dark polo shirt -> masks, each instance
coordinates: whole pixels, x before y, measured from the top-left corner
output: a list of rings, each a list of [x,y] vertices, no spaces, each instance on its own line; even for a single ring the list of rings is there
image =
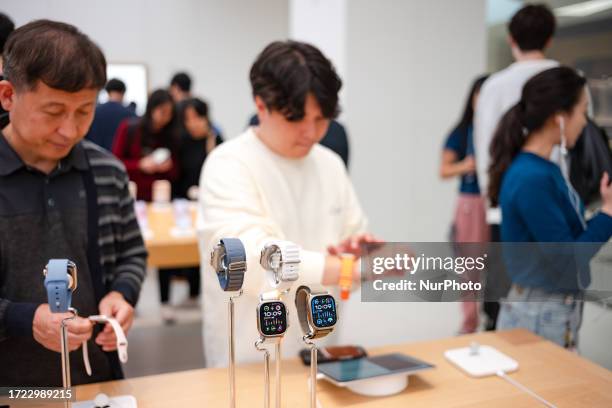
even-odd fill
[[[37,306],[48,302],[42,270],[50,258],[68,258],[76,263],[78,270],[78,287],[73,296],[72,304],[82,317],[99,313],[87,258],[87,200],[82,173],[90,170],[83,144],[77,144],[66,158],[48,175],[25,164],[8,143],[4,136],[0,134],[0,309],[0,316],[5,316],[0,328],[0,386],[62,386],[60,354],[47,349],[34,340],[32,333],[32,320]],[[71,365],[73,384],[102,381],[112,378],[110,364],[102,349],[94,343],[95,335],[88,343],[93,372],[92,378],[87,376],[84,368],[81,348],[71,353]]]

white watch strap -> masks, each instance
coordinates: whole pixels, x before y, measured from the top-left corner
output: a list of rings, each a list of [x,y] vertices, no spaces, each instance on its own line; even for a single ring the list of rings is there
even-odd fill
[[[282,292],[290,288],[293,283],[298,280],[299,276],[300,250],[299,246],[289,241],[273,241],[266,244],[263,249],[261,255],[260,262],[263,268],[266,269],[266,274],[270,285],[274,288],[276,288]]]
[[[117,340],[117,351],[119,359],[122,363],[126,363],[128,360],[128,342],[125,333],[120,325],[116,319],[108,317],[104,315],[93,315],[88,318],[93,322],[103,324],[109,323],[113,329]]]

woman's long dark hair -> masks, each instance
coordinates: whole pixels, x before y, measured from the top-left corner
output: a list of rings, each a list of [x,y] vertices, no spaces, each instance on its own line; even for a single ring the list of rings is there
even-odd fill
[[[150,96],[147,102],[146,110],[141,122],[141,145],[146,148],[151,148],[154,143],[154,135],[158,135],[163,141],[173,151],[176,147],[177,140],[176,129],[176,111],[173,100],[169,92],[164,89],[156,89]],[[156,132],[153,131],[153,124],[152,115],[154,110],[165,103],[171,103],[173,107],[172,120],[161,129]]]
[[[502,118],[499,123],[490,147],[491,164],[489,170],[489,182],[488,195],[493,206],[497,206],[503,175],[523,147],[530,134],[542,128],[550,117],[560,112],[570,112],[578,102],[585,86],[586,80],[573,69],[568,67],[556,67],[539,73],[528,81],[523,88],[520,101],[509,110]]]
[[[453,129],[451,133],[455,133],[458,132],[461,136],[461,144],[463,151],[467,151],[468,141],[468,131],[473,122],[474,112],[474,107],[472,103],[475,94],[479,92],[482,85],[488,77],[488,75],[484,75],[475,79],[472,84],[467,98],[465,104],[463,112],[460,120]]]
[[[465,105],[462,116],[455,129],[463,129],[467,130],[468,127],[472,125],[474,114],[473,99],[475,94],[479,92],[484,82],[488,79],[488,75],[484,75],[475,79],[472,84],[467,98],[465,102]]]

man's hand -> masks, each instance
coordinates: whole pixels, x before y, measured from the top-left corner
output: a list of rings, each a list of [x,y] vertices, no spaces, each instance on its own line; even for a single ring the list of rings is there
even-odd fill
[[[116,319],[121,326],[126,335],[131,327],[133,322],[134,312],[134,308],[126,301],[121,293],[114,291],[108,294],[100,301],[99,308],[99,313]],[[113,351],[117,349],[116,341],[117,341],[116,337],[111,325],[107,323],[102,332],[99,333],[95,340],[96,344],[100,345],[104,351]]]
[[[354,255],[356,259],[361,257],[361,245],[371,243],[383,243],[384,241],[379,239],[368,233],[357,235],[348,238],[343,241],[337,245],[332,245],[328,246],[328,254],[338,256],[344,253],[350,253]]]
[[[36,341],[48,349],[57,352],[61,352],[61,344],[60,337],[62,320],[73,316],[72,313],[52,313],[48,304],[42,304],[36,309],[33,321],[33,336]],[[66,324],[68,335],[68,347],[71,352],[79,348],[83,342],[89,340],[92,334],[93,324],[87,319],[81,317],[77,317],[65,323]]]

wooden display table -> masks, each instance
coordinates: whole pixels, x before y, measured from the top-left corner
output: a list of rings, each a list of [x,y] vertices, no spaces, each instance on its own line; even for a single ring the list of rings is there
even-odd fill
[[[490,332],[432,341],[382,347],[371,350],[370,355],[399,351],[433,364],[436,368],[410,377],[408,388],[395,396],[380,398],[363,397],[319,380],[318,396],[323,408],[340,407],[474,407],[537,407],[541,405],[534,399],[500,378],[492,377],[478,379],[470,378],[445,360],[443,353],[447,349],[467,346],[473,341],[492,346],[518,361],[520,366],[518,371],[509,375],[559,407],[612,407],[612,372],[524,330],[514,330],[494,333]],[[228,377],[226,369],[202,369],[81,386],[77,387],[78,400],[92,399],[99,392],[115,395],[131,394],[136,397],[140,408],[195,407],[228,407]],[[293,408],[308,407],[307,370],[297,359],[283,361],[283,406]],[[254,364],[237,368],[237,407],[255,408],[263,405],[262,365]]]
[[[148,267],[161,268],[188,267],[200,266],[197,234],[194,233],[189,235],[177,236],[172,234],[172,229],[174,225],[174,214],[171,206],[161,209],[155,208],[153,204],[149,204],[147,209],[149,228],[152,232],[151,236],[145,236],[145,245],[149,253],[148,262]],[[194,229],[195,227],[196,209],[193,205],[191,210],[192,214]]]

